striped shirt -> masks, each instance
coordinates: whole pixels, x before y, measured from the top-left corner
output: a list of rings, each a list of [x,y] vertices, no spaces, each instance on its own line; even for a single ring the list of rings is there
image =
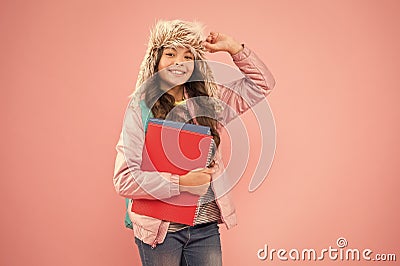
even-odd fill
[[[216,221],[220,221],[221,218],[220,211],[215,201],[213,189],[212,191],[211,185],[208,189],[207,193],[200,197],[199,203],[198,212],[195,218],[195,225],[212,222]],[[182,224],[173,222],[171,222],[168,229],[168,232],[175,232],[183,229],[189,227],[189,225]]]

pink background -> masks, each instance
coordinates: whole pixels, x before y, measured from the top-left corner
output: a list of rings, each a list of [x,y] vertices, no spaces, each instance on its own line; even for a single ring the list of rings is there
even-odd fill
[[[313,248],[319,250],[336,245],[336,239],[341,236],[347,239],[350,248],[369,248],[378,253],[395,253],[400,261],[399,168],[400,112],[399,108],[400,30],[400,3],[396,1],[319,1],[243,1],[239,4],[206,0],[194,4],[159,1],[80,1],[18,1],[4,0],[0,2],[1,70],[1,187],[0,196],[1,212],[0,265],[139,265],[138,254],[131,231],[123,228],[124,200],[115,193],[112,181],[116,144],[122,125],[123,115],[143,57],[149,29],[157,18],[195,20],[206,23],[207,29],[228,33],[257,52],[274,74],[277,84],[269,100],[276,121],[277,135],[277,150],[271,171],[262,186],[254,194],[247,191],[251,171],[255,166],[257,140],[250,143],[254,152],[245,176],[234,190],[239,225],[231,230],[221,229],[224,265],[266,265],[272,262],[258,260],[256,252],[266,244],[273,248]],[[320,265],[362,265],[366,262],[350,262],[330,261],[326,258]],[[229,57],[223,53],[209,58],[229,62]],[[250,126],[255,123],[251,114],[244,114]],[[289,262],[285,264],[304,265],[312,262]]]

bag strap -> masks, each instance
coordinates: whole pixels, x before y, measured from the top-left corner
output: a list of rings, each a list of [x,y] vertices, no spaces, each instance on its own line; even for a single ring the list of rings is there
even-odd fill
[[[147,106],[144,100],[141,100],[139,103],[141,110],[142,121],[143,125],[144,131],[146,134],[149,118],[153,118],[154,117],[152,112],[151,111]]]
[[[148,123],[149,118],[153,118],[154,117],[150,109],[149,109],[143,99],[139,103],[141,110],[141,115],[144,131],[146,134]],[[130,220],[128,212],[130,199],[129,198],[125,198],[126,209],[125,220],[125,227],[132,229],[133,229],[133,225],[131,220]]]

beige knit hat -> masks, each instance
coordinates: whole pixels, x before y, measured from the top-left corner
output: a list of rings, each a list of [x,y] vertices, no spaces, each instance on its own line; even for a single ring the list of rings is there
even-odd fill
[[[142,85],[155,74],[154,72],[157,61],[157,56],[163,47],[184,47],[190,49],[190,50],[194,56],[200,71],[204,77],[204,80],[209,96],[217,98],[219,97],[217,87],[214,82],[214,78],[211,69],[205,60],[205,49],[201,44],[205,39],[203,35],[203,27],[200,23],[177,20],[166,21],[160,20],[155,25],[151,31],[147,49],[145,56],[141,64],[135,90],[130,96],[132,98],[132,102],[136,103],[140,100],[145,88]]]

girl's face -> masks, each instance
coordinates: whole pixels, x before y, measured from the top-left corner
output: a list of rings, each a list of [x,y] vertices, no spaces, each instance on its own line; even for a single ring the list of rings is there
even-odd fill
[[[188,48],[180,47],[174,48],[164,48],[163,52],[160,59],[158,66],[158,70],[161,81],[162,88],[169,89],[178,85],[184,84],[191,76],[194,70],[194,56]]]

